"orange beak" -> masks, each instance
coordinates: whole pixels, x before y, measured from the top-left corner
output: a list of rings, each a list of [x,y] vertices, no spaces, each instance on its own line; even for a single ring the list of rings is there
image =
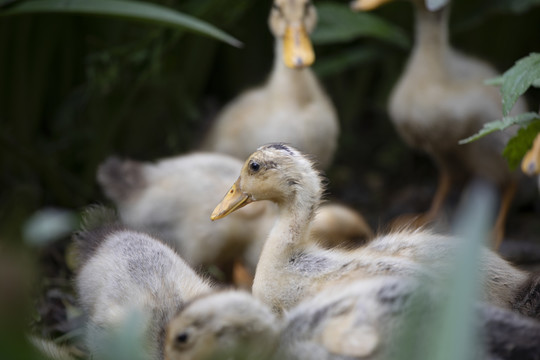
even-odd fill
[[[212,213],[210,217],[212,221],[220,219],[225,217],[231,213],[252,202],[251,197],[243,192],[242,191],[239,185],[239,178],[232,186],[222,200],[216,207]]]
[[[315,59],[315,54],[308,34],[304,26],[301,25],[297,26],[288,26],[286,29],[283,42],[284,63],[290,68],[299,68],[308,67],[312,65]]]
[[[525,174],[530,175],[540,174],[540,133],[534,141],[532,147],[525,155],[523,159],[521,164],[522,170]]]

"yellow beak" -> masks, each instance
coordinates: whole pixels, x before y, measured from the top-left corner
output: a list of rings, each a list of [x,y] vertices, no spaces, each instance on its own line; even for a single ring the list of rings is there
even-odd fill
[[[231,213],[235,211],[252,202],[251,197],[247,194],[243,193],[239,185],[239,178],[227,193],[222,200],[216,207],[210,217],[212,221],[225,217]]]
[[[286,29],[283,42],[284,63],[290,68],[299,68],[308,67],[312,65],[315,59],[315,54],[310,39],[304,26],[301,25],[297,26],[288,26]]]
[[[351,9],[355,11],[369,11],[377,8],[383,4],[391,1],[393,0],[355,0],[350,3],[350,5]]]
[[[532,147],[525,155],[523,159],[521,164],[522,170],[525,174],[531,175],[540,174],[540,133],[534,141]]]

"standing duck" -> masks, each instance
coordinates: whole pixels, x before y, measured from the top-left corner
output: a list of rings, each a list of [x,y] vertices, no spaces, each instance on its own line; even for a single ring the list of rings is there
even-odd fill
[[[485,123],[502,117],[502,108],[500,95],[497,89],[484,84],[484,80],[497,76],[497,72],[487,63],[465,55],[450,47],[448,36],[449,0],[438,2],[437,8],[429,9],[426,0],[411,0],[416,10],[415,44],[403,74],[394,88],[389,100],[389,110],[390,116],[398,132],[409,146],[423,151],[432,156],[439,169],[439,183],[430,208],[424,217],[425,221],[433,220],[439,213],[454,182],[464,176],[481,178],[497,186],[502,194],[500,207],[494,230],[494,248],[498,248],[504,236],[505,220],[516,189],[516,174],[511,172],[502,155],[502,150],[515,129],[510,129],[465,145],[458,145],[459,141],[479,131]],[[354,10],[370,10],[392,0],[354,0],[351,5]],[[513,107],[516,113],[525,112],[525,103],[521,100]]]
[[[267,200],[276,202],[278,209],[277,219],[264,245],[257,267],[252,290],[254,295],[278,314],[282,314],[303,299],[308,298],[327,286],[339,282],[347,283],[354,279],[384,275],[398,275],[436,277],[451,271],[453,255],[458,239],[436,234],[424,230],[400,231],[377,237],[356,250],[324,249],[309,237],[309,225],[320,203],[323,190],[321,176],[309,159],[295,148],[282,144],[270,144],[258,148],[245,162],[239,177],[212,214],[211,219],[217,220],[253,202]],[[485,300],[500,307],[509,307],[520,285],[526,281],[526,274],[514,268],[496,254],[486,249],[482,258],[484,277]]]
[[[274,0],[269,19],[270,29],[275,38],[275,56],[273,68],[269,78],[263,86],[244,93],[227,105],[217,118],[203,143],[202,149],[229,154],[244,160],[254,149],[263,144],[279,141],[290,143],[315,157],[321,169],[329,168],[337,146],[339,126],[335,109],[310,68],[314,60],[314,54],[309,36],[315,27],[317,19],[316,10],[310,0]]]

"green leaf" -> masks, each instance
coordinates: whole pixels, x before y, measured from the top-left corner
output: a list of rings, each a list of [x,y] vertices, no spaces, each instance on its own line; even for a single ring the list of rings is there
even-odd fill
[[[540,53],[533,53],[517,61],[515,65],[503,74],[503,82],[501,88],[503,110],[503,114],[507,116],[517,100],[533,83],[537,84],[540,79]]]
[[[360,37],[371,37],[392,43],[403,48],[409,48],[411,43],[409,38],[405,34],[403,30],[384,20],[372,14],[366,13],[355,13],[350,10],[348,6],[342,4],[325,2],[317,5],[319,17],[317,28],[312,35],[312,39],[314,43],[319,45],[339,43],[351,41]]]
[[[333,55],[320,59],[314,64],[313,69],[318,76],[322,78],[340,73],[349,68],[354,68],[362,64],[378,59],[381,55],[379,50],[372,46],[363,46],[358,48],[348,49],[344,51],[333,53]]]
[[[526,153],[532,146],[533,142],[536,137],[540,132],[540,120],[531,124],[525,128],[521,128],[518,132],[507,144],[503,152],[503,156],[506,158],[510,168],[513,170],[517,168],[520,164],[522,159]]]
[[[526,126],[537,120],[540,120],[540,114],[533,112],[529,112],[527,113],[521,114],[514,116],[504,117],[503,119],[494,121],[484,124],[483,128],[477,133],[465,139],[459,141],[459,144],[465,144],[479,139],[487,135],[496,131],[500,131],[514,125]]]
[[[96,16],[105,16],[135,21],[139,22],[191,31],[220,40],[237,47],[242,46],[241,42],[210,24],[172,9],[156,4],[137,1],[113,0],[29,0],[27,1],[20,1],[8,7],[6,10],[0,11],[0,16],[8,16],[28,14],[40,14],[49,13],[72,14]]]

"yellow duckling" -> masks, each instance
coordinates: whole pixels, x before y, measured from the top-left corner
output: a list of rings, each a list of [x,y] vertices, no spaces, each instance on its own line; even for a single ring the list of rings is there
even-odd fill
[[[458,141],[468,137],[481,129],[484,124],[502,117],[502,108],[500,95],[498,89],[484,84],[484,80],[498,76],[497,72],[487,63],[463,54],[451,48],[448,38],[448,27],[449,9],[446,5],[450,0],[441,2],[436,9],[428,9],[426,0],[411,0],[416,10],[416,20],[415,43],[404,72],[393,90],[389,100],[389,112],[396,129],[407,144],[432,156],[439,169],[439,184],[430,209],[425,216],[426,222],[434,219],[441,209],[453,183],[463,177],[475,177],[487,180],[501,189],[502,195],[499,213],[494,229],[494,248],[498,248],[503,238],[506,216],[516,188],[516,173],[511,172],[502,155],[502,150],[516,129],[510,129],[465,145],[459,145]],[[370,10],[392,0],[356,0],[351,4],[354,10]],[[527,111],[524,101],[518,101],[513,109],[517,114]]]
[[[277,219],[264,245],[256,271],[253,286],[253,295],[280,314],[298,304],[301,300],[312,296],[330,284],[379,275],[403,275],[432,277],[436,274],[446,274],[451,271],[452,255],[459,240],[446,236],[433,234],[423,230],[397,232],[375,238],[362,247],[354,250],[324,249],[309,237],[309,225],[320,203],[323,190],[321,177],[311,161],[293,147],[282,144],[271,144],[260,147],[246,161],[237,180],[214,211],[211,218],[217,220],[253,202],[267,200],[275,202],[278,207]],[[482,257],[484,276],[485,300],[495,305],[508,307],[520,285],[526,280],[526,274],[513,267],[493,252],[485,250]]]
[[[284,141],[292,144],[305,152],[315,156],[320,167],[324,169],[329,167],[336,149],[339,130],[339,125],[334,107],[309,67],[314,62],[314,54],[308,34],[315,28],[317,17],[316,10],[310,0],[274,0],[269,19],[270,29],[276,39],[276,49],[273,69],[266,84],[243,94],[227,106],[217,118],[202,146],[203,150],[226,153],[244,160],[251,153],[252,149],[269,142]]]
[[[116,205],[122,222],[132,228],[155,234],[176,250],[193,267],[216,265],[229,273],[234,262],[238,261],[247,267],[249,273],[254,274],[263,244],[274,222],[277,208],[270,202],[263,202],[236,212],[226,221],[215,223],[209,221],[208,216],[213,210],[213,201],[221,196],[236,178],[242,167],[243,162],[228,155],[215,153],[192,153],[150,162],[143,162],[113,157],[106,160],[98,169],[97,179],[104,192]],[[362,216],[354,210],[339,204],[324,204],[319,210],[311,226],[311,234],[327,247],[366,241],[372,236],[372,231]]]

